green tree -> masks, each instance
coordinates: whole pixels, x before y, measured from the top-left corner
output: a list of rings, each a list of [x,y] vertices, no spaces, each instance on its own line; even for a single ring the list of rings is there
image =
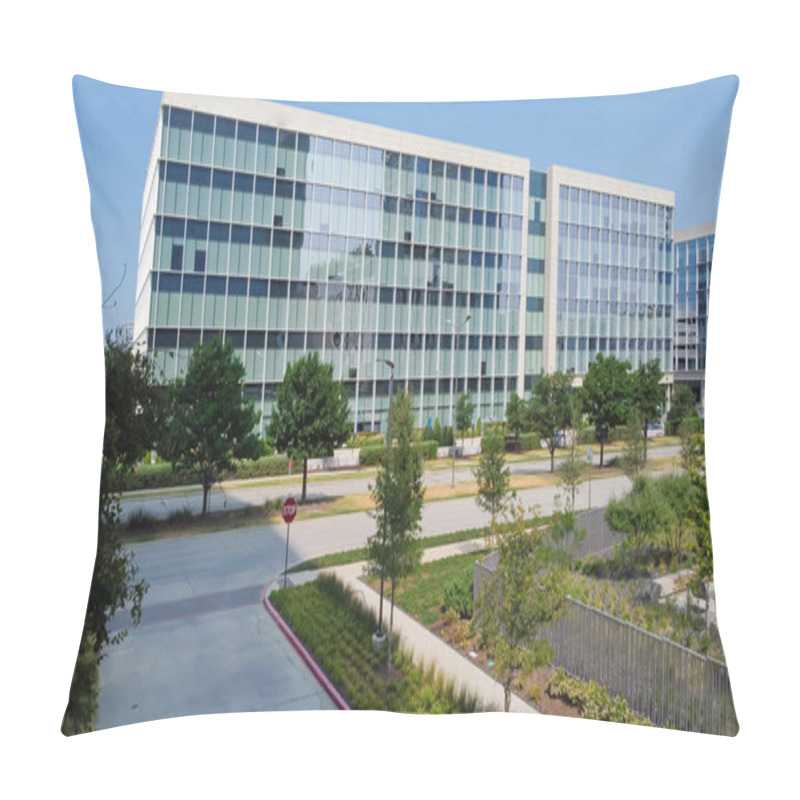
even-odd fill
[[[688,419],[693,420],[699,426],[701,421],[696,409],[695,398],[693,392],[686,384],[676,383],[673,388],[671,404],[667,415],[666,426],[666,433],[669,435],[677,435],[679,431],[679,427],[681,423]]]
[[[619,460],[622,470],[627,477],[633,482],[635,478],[644,468],[646,464],[646,430],[642,427],[638,413],[634,410],[626,427],[622,451]]]
[[[576,495],[584,473],[588,470],[589,466],[578,448],[578,433],[580,422],[579,414],[573,408],[573,415],[570,425],[572,434],[567,445],[567,454],[558,467],[558,481],[565,493],[565,507],[567,511],[574,512]]]
[[[195,474],[203,487],[202,514],[208,510],[208,495],[211,488],[232,467],[232,459],[251,456],[259,449],[259,443],[254,430],[258,422],[258,413],[243,396],[244,367],[235,355],[231,341],[223,343],[220,336],[216,336],[209,342],[195,345],[190,358],[185,378],[176,380],[169,389],[169,417],[166,446],[167,454],[177,468]]]
[[[460,431],[462,435],[462,451],[466,432],[472,428],[472,421],[475,407],[468,392],[463,392],[457,396],[454,413],[456,425],[454,432],[454,447],[455,443],[456,431]]]
[[[680,458],[682,468],[688,473],[698,469],[704,461],[704,437],[698,424],[699,418],[685,417],[679,426],[678,431],[680,439]]]
[[[530,425],[545,441],[550,454],[550,472],[555,472],[554,457],[555,450],[563,433],[571,424],[574,412],[573,392],[571,375],[560,372],[542,374],[534,384],[528,410]]]
[[[92,730],[97,706],[99,661],[106,655],[108,648],[123,640],[129,631],[123,628],[111,634],[108,624],[117,611],[128,608],[134,625],[139,624],[143,599],[148,587],[146,580],[136,580],[138,572],[132,551],[124,547],[118,536],[120,509],[120,492],[124,477],[159,438],[162,408],[161,397],[154,384],[152,364],[144,354],[134,350],[124,337],[108,335],[104,351],[106,418],[102,452],[98,517],[98,543],[83,629],[67,707],[62,725],[62,733],[69,735]]]
[[[506,507],[510,484],[510,470],[506,465],[505,446],[504,437],[501,429],[493,428],[483,437],[481,445],[481,456],[477,466],[472,470],[478,485],[476,500],[477,505],[491,515],[491,531],[494,532],[496,517]]]
[[[660,420],[666,401],[667,386],[661,382],[663,377],[658,358],[656,358],[648,362],[640,364],[631,376],[631,406],[633,411],[637,416],[643,432],[644,454],[645,462],[647,455],[647,434],[648,424]]]
[[[506,420],[509,430],[514,434],[516,449],[519,450],[519,434],[528,427],[529,417],[528,410],[524,402],[516,392],[512,392],[507,405],[506,412]]]
[[[590,423],[594,426],[596,438],[600,446],[600,467],[604,462],[604,446],[608,442],[611,432],[618,426],[625,424],[628,419],[631,395],[629,370],[630,363],[618,361],[614,356],[605,357],[599,352],[590,365],[584,378],[581,393],[582,406]]]
[[[520,397],[516,392],[511,392],[506,409],[506,424],[509,430],[518,440],[519,434],[530,429],[530,420],[528,408],[524,398]]]
[[[548,663],[552,658],[552,649],[548,642],[539,636],[539,630],[562,614],[565,602],[565,581],[563,568],[552,560],[546,540],[546,534],[541,525],[535,525],[531,531],[526,527],[522,505],[513,510],[511,525],[498,533],[497,561],[494,571],[481,582],[475,609],[475,618],[484,642],[494,658],[498,675],[504,690],[504,709],[509,712],[512,687],[518,676],[525,677],[538,667]]]
[[[660,535],[674,524],[674,514],[669,504],[652,479],[643,475],[638,475],[634,480],[633,487],[630,493],[622,499],[612,498],[606,508],[605,519],[611,529],[616,532],[626,534],[625,549],[631,549],[634,561],[641,557],[644,546],[655,542]]]
[[[389,454],[388,462],[379,468],[371,494],[375,507],[373,514],[377,529],[367,542],[370,572],[391,581],[391,606],[388,645],[388,658],[390,663],[395,592],[400,581],[414,572],[419,564],[421,552],[417,535],[420,527],[424,496],[422,459],[419,450],[412,446],[413,418],[410,393],[400,391],[393,400],[392,417],[392,431],[394,442]]]
[[[333,380],[333,365],[321,362],[315,351],[288,366],[282,383],[277,392],[277,401],[272,413],[270,428],[278,450],[287,453],[290,458],[303,461],[303,472],[301,504],[306,501],[308,459],[332,456],[334,448],[347,441],[351,427],[347,396],[341,384]]]
[[[694,541],[692,545],[694,574],[693,583],[696,590],[701,585],[705,587],[707,599],[709,586],[714,580],[713,559],[713,551],[710,526],[710,510],[707,489],[707,482],[705,468],[704,439],[701,443],[701,455],[697,463],[690,472],[689,477],[695,489],[695,493],[689,505],[688,517],[694,536]],[[709,618],[707,605],[706,624],[706,630],[709,626]]]

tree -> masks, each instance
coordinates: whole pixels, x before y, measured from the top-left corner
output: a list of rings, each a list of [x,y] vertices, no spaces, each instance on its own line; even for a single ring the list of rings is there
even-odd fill
[[[525,677],[538,667],[548,663],[552,658],[552,649],[547,641],[539,637],[540,629],[558,617],[564,608],[565,598],[564,570],[551,558],[546,542],[546,531],[538,524],[529,531],[526,527],[522,505],[513,510],[511,525],[498,533],[497,562],[493,572],[481,583],[475,609],[475,617],[483,640],[493,656],[504,691],[504,709],[509,712],[512,687],[517,676]]]
[[[578,438],[579,416],[573,408],[573,417],[570,424],[572,431],[572,436],[569,443],[566,456],[558,468],[558,475],[559,483],[564,489],[566,493],[566,511],[574,512],[576,495],[583,475],[589,466],[582,456],[577,446]]]
[[[619,461],[624,474],[633,482],[636,476],[644,469],[646,462],[646,433],[642,428],[638,412],[634,411],[626,427],[622,451]]]
[[[602,353],[598,353],[584,377],[581,392],[582,409],[586,412],[589,421],[594,427],[597,440],[600,445],[600,467],[604,465],[604,447],[615,427],[625,424],[628,419],[631,392],[630,388],[629,363],[618,361],[615,356],[604,357]]]
[[[258,440],[254,430],[258,422],[258,414],[243,394],[244,367],[235,355],[230,341],[223,344],[221,336],[215,336],[210,342],[197,344],[192,351],[185,378],[176,380],[169,390],[169,418],[166,447],[167,454],[177,468],[196,474],[203,488],[202,514],[207,514],[209,490],[232,467],[232,458],[252,455],[258,448]]]
[[[71,735],[92,729],[97,706],[99,661],[105,656],[109,647],[122,641],[129,632],[124,628],[111,634],[108,624],[117,611],[129,608],[133,625],[139,625],[143,599],[148,587],[146,580],[136,580],[138,572],[132,551],[124,547],[118,536],[120,509],[119,497],[124,476],[158,440],[162,407],[159,393],[154,384],[152,365],[145,355],[134,350],[124,337],[108,335],[104,354],[105,376],[106,418],[102,452],[98,517],[98,543],[83,629],[67,707],[62,725],[63,734]]]
[[[372,574],[379,574],[391,582],[391,606],[388,642],[388,663],[390,663],[395,591],[400,581],[415,571],[420,561],[421,553],[417,536],[420,526],[424,495],[422,458],[419,449],[412,447],[413,427],[413,416],[410,393],[401,392],[393,399],[392,418],[392,430],[395,443],[390,450],[387,462],[379,468],[371,494],[375,507],[373,514],[376,521],[376,532],[368,538],[369,567]]]
[[[506,420],[509,430],[514,434],[516,449],[519,450],[519,435],[528,425],[528,411],[524,402],[516,392],[512,392],[507,405],[506,412]]]
[[[570,426],[574,414],[572,383],[571,376],[561,372],[540,375],[533,387],[529,408],[530,425],[545,441],[550,454],[550,472],[555,472],[554,453],[564,430]]]
[[[632,385],[631,402],[632,410],[638,417],[643,432],[644,452],[645,462],[647,454],[647,431],[649,423],[658,421],[661,417],[666,401],[666,386],[661,383],[663,376],[658,359],[656,358],[648,362],[641,363],[633,373],[631,381]]]
[[[506,466],[504,437],[501,430],[497,428],[493,428],[483,437],[481,445],[481,457],[473,473],[478,484],[478,491],[476,497],[476,504],[491,515],[491,530],[493,534],[497,515],[505,508],[510,484],[510,469]]]
[[[454,447],[455,441],[456,431],[462,432],[462,450],[466,431],[471,429],[473,416],[475,410],[475,406],[470,397],[469,393],[465,391],[457,397],[454,414],[456,426],[454,430]]]
[[[686,384],[678,383],[673,386],[672,399],[666,422],[666,432],[669,436],[678,434],[681,423],[688,419],[693,420],[699,427],[701,420],[696,409],[695,398],[691,389]]]
[[[279,451],[284,451],[294,460],[303,460],[303,472],[301,504],[306,500],[308,459],[332,456],[334,448],[347,441],[351,427],[347,396],[341,384],[333,380],[333,365],[321,362],[317,353],[313,352],[287,366],[283,381],[277,392],[277,401],[272,414],[270,429]]]
[[[704,457],[704,437],[698,425],[699,417],[695,419],[688,417],[683,419],[678,428],[678,432],[680,439],[680,458],[682,467],[688,474],[701,467]]]
[[[705,589],[705,593],[707,600],[706,627],[707,631],[710,623],[709,614],[709,584],[713,582],[713,551],[710,527],[710,514],[705,467],[704,438],[701,444],[701,454],[697,464],[688,475],[696,491],[689,506],[688,516],[694,536],[692,548],[694,555],[693,563],[694,569],[694,578],[693,583],[697,589],[701,584]]]

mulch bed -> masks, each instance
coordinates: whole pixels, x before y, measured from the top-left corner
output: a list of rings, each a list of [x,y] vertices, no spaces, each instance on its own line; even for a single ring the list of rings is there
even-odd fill
[[[532,675],[516,684],[513,688],[514,693],[543,714],[577,718],[581,716],[578,709],[559,698],[551,697],[546,690],[554,670],[546,667],[537,669]],[[496,678],[496,671],[493,665],[489,665],[490,658],[487,650],[479,648],[479,637],[475,636],[464,640],[457,638],[458,624],[449,623],[442,618],[428,628],[441,638],[491,676]],[[532,691],[537,699],[531,697]],[[474,657],[469,656],[474,653]]]

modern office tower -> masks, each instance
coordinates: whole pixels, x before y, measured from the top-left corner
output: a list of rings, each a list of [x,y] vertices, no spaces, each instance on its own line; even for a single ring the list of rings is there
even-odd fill
[[[529,176],[528,231],[527,256],[526,301],[524,321],[525,329],[524,380],[520,393],[527,392],[532,388],[535,377],[541,374],[543,369],[543,347],[545,284],[545,255],[547,195],[547,175],[541,172],[531,171]]]
[[[716,225],[712,222],[676,232],[676,269],[674,371],[675,382],[687,383],[694,392],[696,399],[700,404],[704,404],[706,355],[710,277]]]
[[[545,369],[570,372],[578,376],[584,375],[597,352],[631,362],[632,369],[657,357],[667,382],[671,382],[673,334],[673,238],[674,192],[553,165],[547,170],[547,190],[543,361]]]
[[[529,258],[528,243],[542,232],[524,236],[523,223],[544,223],[543,176],[539,178],[533,218],[529,214],[529,160],[266,102],[164,93],[145,185],[134,330],[135,341],[153,355],[157,374],[167,381],[185,372],[192,346],[219,334],[231,342],[246,371],[246,391],[267,421],[287,365],[307,352],[317,351],[348,389],[354,430],[385,428],[391,361],[396,385],[412,391],[417,423],[450,425],[455,396],[467,388],[482,420],[503,419],[509,393],[522,390],[527,369],[539,369],[538,358],[525,362],[525,315],[541,313],[529,309],[528,276],[542,284],[543,254]]]

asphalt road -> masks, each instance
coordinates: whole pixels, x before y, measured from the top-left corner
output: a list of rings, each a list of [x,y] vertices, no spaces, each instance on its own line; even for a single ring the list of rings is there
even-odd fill
[[[230,712],[333,708],[332,704],[265,611],[259,599],[264,586],[282,574],[286,549],[286,527],[282,523],[139,543],[134,549],[140,576],[151,585],[144,599],[142,621],[101,663],[98,729],[182,715]],[[289,566],[316,556],[363,546],[374,529],[374,521],[366,512],[299,521],[290,526]],[[429,536],[488,524],[488,515],[477,507],[473,497],[428,503],[423,509],[422,536]],[[624,476],[592,481],[592,507],[605,505],[611,496],[625,493],[630,485]],[[553,510],[555,487],[524,490],[517,495],[526,506],[538,505],[543,515]],[[575,505],[581,508],[588,504],[588,485],[582,486]],[[111,624],[117,629],[130,623],[124,613]]]
[[[151,491],[127,494],[122,500],[122,520],[126,519],[132,512],[142,511],[156,518],[165,518],[174,512],[187,510],[193,514],[200,514],[202,507],[202,491],[197,487],[183,487],[157,492]],[[209,510],[234,509],[263,505],[266,500],[291,495],[300,496],[302,485],[301,476],[297,476],[295,481],[260,485],[250,485],[246,482],[232,483],[212,488],[209,495]],[[327,498],[369,492],[369,483],[374,481],[374,472],[367,476],[356,472],[348,472],[337,478],[328,474],[324,480],[315,480],[311,475],[307,489],[308,498]],[[517,475],[549,472],[549,458],[508,463],[512,474]],[[426,470],[424,479],[425,485],[450,484],[452,480],[452,469]],[[475,480],[472,473],[473,464],[457,466],[455,472],[456,483]],[[660,447],[651,445],[649,455],[657,453],[659,457],[677,455],[680,449],[676,446]],[[599,462],[599,449],[595,448],[595,463]]]

